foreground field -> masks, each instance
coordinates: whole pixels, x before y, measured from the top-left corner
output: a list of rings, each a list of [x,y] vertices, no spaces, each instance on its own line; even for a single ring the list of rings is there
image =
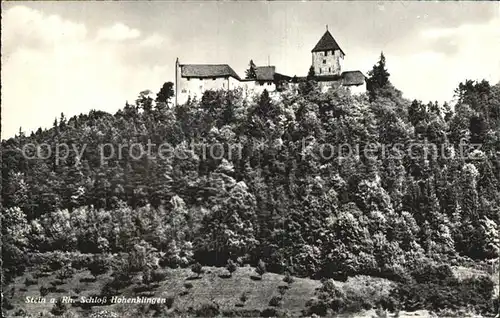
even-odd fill
[[[111,271],[94,277],[87,268],[77,271],[71,277],[64,279],[57,277],[56,272],[45,272],[33,269],[29,270],[4,291],[10,305],[7,312],[8,317],[20,316],[39,317],[53,317],[55,304],[50,302],[50,298],[73,297],[74,303],[68,303],[56,314],[63,317],[147,317],[186,316],[245,316],[249,317],[268,316],[284,316],[293,317],[302,316],[308,300],[315,297],[315,290],[321,286],[321,282],[309,279],[293,278],[293,282],[285,282],[285,276],[266,272],[261,278],[252,267],[240,267],[230,276],[225,268],[204,267],[201,275],[196,275],[189,269],[164,269],[165,278],[156,284],[143,284],[140,273],[131,279],[130,284],[114,295],[133,298],[140,296],[167,299],[167,304],[154,305],[150,304],[105,304],[81,305],[80,300],[83,296],[86,300],[101,294],[103,287],[113,279]],[[334,282],[337,286],[347,293],[356,293],[375,298],[388,294],[395,284],[385,279],[364,276],[350,277],[346,282]],[[378,311],[374,309],[362,311],[350,317],[395,317],[397,314]],[[422,310],[414,312],[398,312],[399,317],[429,317],[434,315],[427,311]],[[47,287],[48,291],[42,291],[43,287]],[[459,316],[466,316],[463,311]]]

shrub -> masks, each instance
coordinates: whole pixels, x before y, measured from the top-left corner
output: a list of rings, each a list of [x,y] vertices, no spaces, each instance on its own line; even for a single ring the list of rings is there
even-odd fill
[[[162,270],[153,270],[151,273],[151,280],[154,282],[160,282],[166,279],[167,276],[167,272]]]
[[[19,317],[29,317],[29,315],[26,310],[22,309],[18,309],[14,314],[14,316]]]
[[[78,270],[86,268],[88,268],[89,264],[93,262],[94,258],[93,259],[93,255],[85,254],[81,254],[79,253],[73,256],[72,255],[71,263],[71,267]]]
[[[40,295],[43,297],[44,297],[49,293],[49,289],[48,288],[44,286],[40,286],[39,291],[40,291]]]
[[[261,312],[260,316],[263,317],[279,317],[279,313],[277,309],[275,308],[267,308]]]
[[[292,284],[294,281],[293,275],[292,277],[289,272],[286,272],[285,277],[284,276],[283,281],[289,284]]]
[[[386,318],[388,317],[387,312],[386,310],[379,306],[376,310],[375,314],[375,318]]]
[[[342,289],[345,295],[346,303],[349,304],[360,303],[361,307],[370,309],[380,305],[384,305],[384,308],[394,306],[394,302],[391,303],[390,296],[392,291],[396,284],[386,279],[360,275],[359,276],[351,277],[343,284]]]
[[[184,286],[186,289],[190,289],[193,288],[193,284],[189,282],[188,282],[184,284]]]
[[[31,275],[27,275],[25,279],[24,284],[25,286],[36,285],[38,282],[38,280],[34,279],[33,278]]]
[[[241,297],[239,298],[242,303],[245,303],[248,298],[247,293],[243,293],[239,296]]]
[[[65,254],[61,252],[57,251],[48,255],[49,259],[48,263],[51,270],[54,271],[58,270],[70,263],[70,258]]]
[[[259,260],[257,265],[256,270],[257,274],[259,274],[261,276],[266,273],[266,267],[265,263],[261,260]]]
[[[134,293],[139,293],[152,291],[151,290],[154,288],[150,285],[146,284],[141,284],[133,288]]]
[[[235,262],[230,259],[229,259],[227,263],[226,268],[228,271],[230,276],[232,276],[233,272],[235,272],[237,269],[237,264]]]
[[[108,296],[116,295],[119,290],[128,286],[131,285],[131,276],[126,273],[116,273],[112,280],[104,285],[103,290],[105,286],[107,291],[108,290],[109,290],[109,294],[107,294],[103,293],[103,295],[110,295]],[[108,286],[106,288],[106,285],[110,285]]]
[[[152,281],[151,270],[148,268],[147,268],[142,271],[142,282],[145,284],[150,284]]]
[[[166,302],[167,308],[170,308],[168,309],[172,308],[173,304],[175,300],[175,297],[173,296],[169,296],[167,297],[166,298]]]
[[[338,314],[359,312],[364,309],[371,309],[373,300],[369,297],[367,297],[368,293],[364,293],[354,292],[349,289],[345,290],[337,287],[333,280],[329,279],[324,281],[321,287],[316,292],[317,297],[310,300],[307,304],[307,308],[305,312],[307,315],[316,314],[322,316],[334,313]]]
[[[220,306],[216,303],[212,303],[208,304],[204,304],[194,312],[197,317],[215,317],[220,315]]]
[[[101,257],[97,257],[89,264],[88,268],[93,276],[97,277],[99,275],[106,273],[109,269],[109,263],[105,258]]]
[[[149,310],[153,310],[154,312],[153,317],[168,317],[168,316],[165,311],[166,309],[170,309],[172,305],[173,301],[169,305],[168,301],[168,297],[166,303],[156,303],[152,304],[149,306]]]
[[[434,283],[425,283],[399,284],[392,294],[393,297],[399,300],[403,309],[413,311],[413,310],[426,309],[434,311],[439,311],[448,309],[457,310],[468,305],[477,312],[482,313],[492,312],[491,298],[493,293],[494,284],[488,276],[480,276],[466,279],[459,283],[452,280],[446,280],[447,283],[440,284]]]
[[[197,275],[199,277],[203,271],[202,266],[199,262],[196,263],[191,266],[191,271]]]
[[[9,310],[15,309],[14,308],[14,307],[9,299],[5,297],[3,297],[2,302],[2,309]],[[3,315],[2,315],[2,316],[6,317]]]
[[[434,283],[443,285],[444,284],[448,284],[452,282],[457,281],[452,271],[450,266],[446,264],[442,265],[438,265],[431,263],[427,263],[417,268],[411,272],[411,276],[414,278],[417,283]]]
[[[64,280],[70,278],[74,275],[75,271],[70,265],[67,265],[57,271],[56,277],[61,280]]]
[[[278,286],[278,292],[281,294],[279,295],[284,295],[286,292],[288,288],[289,287],[285,285],[282,285]]]
[[[281,296],[273,296],[269,302],[269,305],[275,307],[279,307],[281,306],[281,302],[282,300]]]
[[[59,297],[51,310],[51,313],[56,316],[60,316],[64,314],[67,310],[68,309],[66,304],[62,302],[62,299],[60,298]]]
[[[117,295],[119,290],[116,285],[113,281],[111,281],[104,284],[101,289],[100,294],[101,297],[105,297],[108,299],[113,296]]]

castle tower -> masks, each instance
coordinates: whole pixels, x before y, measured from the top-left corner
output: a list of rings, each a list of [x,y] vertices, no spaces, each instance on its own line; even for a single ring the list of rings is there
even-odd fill
[[[312,50],[312,64],[314,68],[316,76],[341,75],[341,63],[345,55],[345,54],[335,40],[329,31],[327,26],[325,34],[321,38],[314,48]]]

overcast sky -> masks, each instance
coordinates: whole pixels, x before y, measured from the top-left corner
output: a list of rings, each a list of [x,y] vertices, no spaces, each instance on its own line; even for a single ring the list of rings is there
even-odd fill
[[[21,126],[27,132],[42,127],[50,127],[54,119],[64,112],[67,117],[94,109],[115,113],[128,100],[132,102],[140,91],[150,89],[156,93],[165,81],[173,81],[175,57],[179,57],[181,63],[228,63],[242,76],[250,58],[258,65],[266,65],[269,59],[279,72],[289,75],[306,75],[311,62],[311,50],[325,31],[326,24],[345,53],[344,70],[360,70],[366,73],[377,60],[381,51],[385,53],[392,83],[409,98],[444,101],[450,99],[457,84],[465,79],[486,79],[493,83],[500,81],[500,4],[494,2],[284,2],[36,2],[2,2],[2,138],[12,137]]]

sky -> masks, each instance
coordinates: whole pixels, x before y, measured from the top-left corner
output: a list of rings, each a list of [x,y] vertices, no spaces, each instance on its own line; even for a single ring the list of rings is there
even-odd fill
[[[465,79],[487,80],[494,84],[500,81],[500,2],[321,2],[158,2],[17,2],[2,2],[2,139],[14,136],[20,129],[28,133],[40,127],[49,128],[62,111],[67,118],[96,109],[114,113],[125,105],[126,101],[133,102],[140,91],[148,89],[157,93],[165,81],[174,81],[175,58],[179,58],[181,63],[229,64],[242,77],[250,59],[258,65],[275,65],[278,72],[289,75],[305,76],[311,63],[311,50],[324,33],[326,25],[346,55],[342,70],[360,70],[366,74],[377,61],[382,50],[386,58],[391,81],[407,98],[443,102],[452,99],[454,89]]]

